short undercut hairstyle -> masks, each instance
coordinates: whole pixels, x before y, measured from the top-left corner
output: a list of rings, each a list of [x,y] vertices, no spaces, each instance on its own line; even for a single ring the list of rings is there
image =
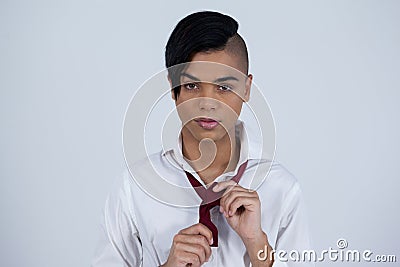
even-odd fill
[[[180,75],[182,68],[169,68],[182,63],[190,62],[194,55],[199,52],[212,52],[225,50],[228,53],[238,57],[241,61],[243,65],[243,71],[247,76],[248,72],[248,52],[244,39],[237,33],[239,25],[237,21],[231,17],[217,12],[209,11],[201,11],[189,15],[179,21],[170,36],[165,49],[165,63],[168,70],[168,75],[171,80],[175,98],[178,98],[180,91]]]

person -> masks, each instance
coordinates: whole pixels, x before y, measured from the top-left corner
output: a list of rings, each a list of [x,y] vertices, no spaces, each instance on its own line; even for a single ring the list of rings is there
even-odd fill
[[[238,23],[230,16],[211,11],[202,11],[188,15],[179,22],[171,34],[166,46],[165,57],[172,98],[175,103],[182,125],[176,146],[150,155],[134,164],[134,176],[151,179],[155,168],[169,179],[179,185],[189,187],[198,202],[194,208],[167,204],[148,194],[131,176],[130,171],[124,171],[122,185],[110,194],[105,206],[102,237],[92,262],[92,266],[258,266],[291,266],[290,262],[279,262],[271,251],[284,250],[288,252],[295,249],[300,251],[311,248],[301,190],[297,179],[278,162],[260,158],[255,152],[259,146],[247,129],[245,122],[238,119],[244,103],[249,100],[253,77],[249,72],[248,52],[245,42],[238,32]],[[252,176],[257,168],[267,170],[268,174],[255,190],[250,189]],[[206,67],[197,68],[196,62],[210,64]],[[181,68],[171,69],[180,64],[190,64]],[[222,75],[228,68],[230,75]]]

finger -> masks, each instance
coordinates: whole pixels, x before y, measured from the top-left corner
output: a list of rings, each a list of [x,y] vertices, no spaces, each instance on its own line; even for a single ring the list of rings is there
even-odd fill
[[[213,236],[211,230],[203,224],[202,223],[198,223],[198,224],[193,225],[180,231],[180,233],[190,235],[194,235],[199,234],[207,238],[208,243],[211,245],[213,242]]]
[[[255,202],[253,203],[256,205],[258,200],[258,196],[248,192],[234,192],[236,193],[231,193],[226,196],[225,198],[221,199],[221,203],[222,211],[226,217],[229,216],[233,216],[236,212],[238,207],[242,206],[240,205],[237,207],[232,207],[232,203],[238,199],[242,200],[246,199],[250,199]]]
[[[199,257],[195,254],[189,252],[183,251],[181,252],[180,252],[176,255],[178,259],[179,264],[181,264],[186,267],[189,263],[189,266],[193,267],[197,267],[201,266],[202,262],[201,264]]]
[[[232,209],[231,206],[231,205],[235,199],[239,197],[248,198],[257,198],[258,196],[253,193],[246,191],[241,191],[237,190],[239,191],[232,191],[220,200],[220,204],[222,208],[222,210],[226,212],[229,216],[232,216],[236,211],[236,209]]]
[[[233,216],[242,205],[246,210],[252,211],[255,211],[257,206],[258,206],[258,198],[251,197],[253,198],[245,197],[236,197],[231,204],[229,208],[226,213],[230,214],[229,215],[229,216]]]
[[[207,239],[202,235],[198,234],[179,234],[174,237],[174,243],[176,247],[181,243],[188,244],[196,248],[197,249],[201,249],[200,253],[199,251],[199,256],[205,255],[202,258],[203,261],[208,261],[211,255],[211,249],[210,244],[209,244]],[[186,251],[195,252],[198,250],[194,251],[192,247],[192,249]]]
[[[217,185],[213,187],[213,191],[215,192],[219,192],[224,190],[230,187],[236,186],[237,184],[236,182],[232,180],[227,180],[229,181],[225,181],[217,183]]]
[[[220,206],[219,211],[222,213],[224,213],[225,207],[225,202],[228,196],[229,196],[234,192],[241,192],[246,191],[247,193],[247,190],[243,188],[242,187],[237,185],[238,186],[233,186],[230,190],[226,190],[222,196],[220,200]]]
[[[256,191],[252,191],[248,189],[244,188],[239,185],[236,184],[235,186],[228,187],[228,190],[225,191],[223,195],[223,197],[227,197],[225,196],[234,192],[241,192],[252,193]]]
[[[189,241],[188,239],[189,243],[181,242],[177,242],[175,246],[175,249],[178,251],[182,251],[190,253],[197,255],[199,259],[201,264],[203,264],[207,259],[205,250],[203,246],[202,245],[190,243],[190,239]]]

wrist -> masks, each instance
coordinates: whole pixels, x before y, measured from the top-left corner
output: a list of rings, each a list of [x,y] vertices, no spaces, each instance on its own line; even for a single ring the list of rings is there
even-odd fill
[[[245,237],[241,237],[242,240],[246,247],[257,243],[264,242],[267,240],[267,236],[260,228],[260,230],[254,233],[253,235]]]
[[[272,266],[273,262],[274,262],[273,255],[273,250],[268,241],[267,235],[262,231],[257,236],[253,238],[242,239],[246,248],[247,252],[248,253],[253,267],[260,266]]]

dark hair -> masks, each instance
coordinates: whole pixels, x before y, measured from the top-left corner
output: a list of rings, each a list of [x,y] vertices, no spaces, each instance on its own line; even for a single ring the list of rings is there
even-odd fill
[[[235,40],[233,46],[228,50],[234,50],[233,53],[242,55],[245,60],[245,67],[247,73],[248,65],[248,60],[247,49],[244,41],[237,31],[239,26],[236,20],[229,16],[217,12],[209,11],[201,11],[189,15],[182,19],[176,26],[170,36],[165,49],[165,62],[169,76],[172,82],[175,98],[179,97],[180,89],[180,83],[179,78],[181,70],[178,68],[169,68],[182,63],[190,62],[192,57],[198,52],[217,51],[225,50],[228,40]]]

